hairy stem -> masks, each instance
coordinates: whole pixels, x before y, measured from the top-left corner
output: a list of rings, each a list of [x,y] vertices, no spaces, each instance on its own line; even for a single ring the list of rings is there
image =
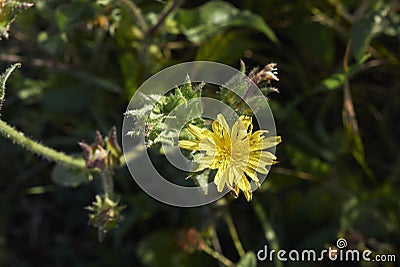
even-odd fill
[[[232,238],[237,251],[240,257],[243,257],[245,254],[245,252],[241,242],[238,235],[235,225],[234,225],[232,217],[229,212],[226,212],[224,216],[226,222],[231,236]]]
[[[114,188],[113,184],[113,180],[111,171],[109,169],[105,168],[105,169],[101,171],[102,183],[103,183],[104,193],[109,196],[111,196],[113,192]]]
[[[50,161],[54,161],[72,169],[77,169],[86,170],[86,166],[83,159],[77,159],[43,145],[27,137],[21,132],[18,131],[7,123],[0,119],[0,133],[6,138],[11,140],[25,149],[33,153],[43,157]]]
[[[20,63],[16,63],[7,68],[6,71],[2,74],[0,76],[0,111],[5,98],[6,85],[6,82],[9,77],[13,72],[15,69],[21,67],[21,65]]]

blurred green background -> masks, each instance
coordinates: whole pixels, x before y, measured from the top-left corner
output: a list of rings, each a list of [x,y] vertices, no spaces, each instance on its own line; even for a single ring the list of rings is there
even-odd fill
[[[0,69],[2,73],[12,63],[21,62],[22,66],[7,82],[6,100],[1,111],[1,118],[41,143],[73,155],[80,155],[79,141],[93,142],[96,129],[105,134],[115,124],[120,137],[123,115],[128,103],[138,86],[157,71],[177,63],[195,60],[217,61],[238,68],[241,58],[249,69],[271,62],[278,63],[280,81],[276,85],[281,93],[269,96],[279,134],[284,142],[277,147],[279,164],[275,165],[261,189],[255,192],[254,199],[263,207],[283,249],[313,248],[319,250],[336,243],[338,237],[347,238],[350,247],[367,248],[377,253],[396,254],[400,260],[400,85],[400,3],[396,1],[341,0],[291,1],[266,0],[236,1],[134,1],[140,11],[128,0],[115,1],[99,0],[48,1],[36,0],[33,7],[4,9],[13,1],[2,0],[1,19],[17,15],[8,32],[9,36],[0,41]],[[65,187],[71,177],[58,176],[53,173],[54,164],[30,154],[6,139],[0,137],[0,266],[219,266],[216,260],[202,252],[186,253],[177,246],[178,231],[193,226],[207,238],[212,228],[217,232],[222,253],[234,262],[240,261],[223,218],[223,213],[229,210],[246,251],[257,251],[267,244],[262,227],[252,207],[242,196],[234,201],[228,196],[228,204],[222,207],[217,205],[189,209],[170,207],[147,196],[136,184],[125,167],[115,170],[115,189],[126,206],[124,220],[118,228],[107,234],[103,242],[98,242],[96,229],[87,225],[88,213],[85,209],[101,189],[99,178],[75,187]],[[287,262],[284,266],[337,266],[331,262],[299,264]],[[339,266],[383,266],[376,263],[353,263]],[[259,262],[257,266],[274,266],[274,262]],[[384,266],[396,266],[393,262]]]

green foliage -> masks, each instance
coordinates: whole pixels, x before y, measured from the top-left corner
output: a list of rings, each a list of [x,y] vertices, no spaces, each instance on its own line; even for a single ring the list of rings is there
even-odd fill
[[[257,265],[257,259],[255,253],[251,252],[248,252],[242,257],[237,266],[240,267],[256,267]]]
[[[227,31],[227,32],[217,34],[207,40],[207,42],[203,42],[198,49],[195,56],[195,60],[202,60],[220,62],[226,64],[237,64],[237,58],[241,58],[243,51],[256,47],[256,44],[250,38],[246,38],[243,40],[244,33],[240,33]],[[232,43],[237,44],[232,47]]]
[[[351,45],[351,51],[357,62],[359,62],[363,57],[370,43],[374,37],[384,32],[389,25],[390,13],[390,5],[387,5],[384,1],[375,1],[369,8],[369,9],[364,16],[354,22],[350,35]]]
[[[267,244],[269,248],[312,248],[319,250],[335,243],[338,237],[345,237],[352,247],[399,255],[400,235],[399,108],[400,104],[399,69],[400,18],[397,1],[263,1],[150,1],[112,0],[35,1],[33,6],[22,1],[2,1],[0,5],[0,70],[8,70],[2,75],[0,97],[3,104],[7,84],[7,97],[1,110],[0,173],[0,266],[218,266],[222,256],[240,266],[271,266],[280,262],[257,262],[253,254]],[[270,62],[277,62],[279,69],[279,93],[268,96],[282,144],[277,148],[278,164],[273,166],[267,179],[254,194],[254,203],[249,204],[228,195],[217,203],[194,209],[172,208],[148,197],[134,182],[125,167],[116,167],[104,175],[112,177],[114,189],[121,197],[104,194],[102,174],[95,170],[89,174],[85,160],[69,157],[82,152],[78,144],[92,140],[95,131],[106,132],[115,124],[119,136],[123,114],[130,99],[142,82],[159,70],[174,64],[194,60],[209,60],[227,63],[247,73]],[[197,84],[187,84],[163,96],[153,95],[148,97],[160,100],[155,108],[150,106],[130,114],[137,119],[150,113],[148,134],[158,142],[167,141],[171,133],[162,132],[162,124],[174,119],[167,115],[177,104],[184,103],[201,94],[221,98],[233,105],[236,98],[220,93],[215,96]],[[188,253],[178,245],[180,230],[190,228],[197,228],[213,254],[198,250]],[[157,168],[177,179],[186,176],[165,163],[165,158],[153,149],[152,161]],[[241,258],[223,219],[226,211],[230,213],[245,252]],[[345,119],[344,95],[345,86],[351,95],[347,98],[356,116]],[[108,232],[102,243],[98,242],[96,229],[87,226],[89,213],[90,224]],[[104,142],[102,149],[116,156],[117,146]],[[39,159],[15,144],[41,155],[52,162]],[[14,62],[22,62],[24,67],[7,79],[16,66]],[[198,184],[204,184],[208,178],[206,174],[196,177]],[[376,262],[370,262],[368,266],[381,266]],[[353,266],[366,266],[352,261]],[[319,266],[311,262],[303,266]],[[347,126],[359,126],[357,131]]]
[[[9,38],[9,32],[11,24],[16,18],[19,13],[23,10],[29,8],[33,6],[33,3],[29,2],[18,1],[12,0],[2,0],[0,3],[0,40]]]
[[[189,77],[187,77],[186,83],[180,87],[174,89],[174,91],[163,96],[157,95],[151,95],[143,96],[144,103],[142,109],[133,110],[129,110],[125,113],[131,117],[136,124],[132,130],[127,133],[131,135],[144,134],[146,138],[146,146],[150,147],[156,144],[165,143],[172,144],[172,138],[180,134],[178,133],[172,132],[168,129],[174,129],[174,127],[168,127],[176,121],[178,121],[173,112],[179,105],[187,105],[190,100],[200,97],[204,84],[192,84]],[[202,120],[201,118],[202,110],[201,103],[197,103],[194,108],[190,110],[189,114],[184,114],[191,118],[195,118],[192,123],[201,125]],[[144,128],[137,125],[144,124]],[[156,103],[153,108],[152,102]]]
[[[58,28],[63,32],[72,28],[74,24],[78,24],[89,19],[95,19],[95,11],[94,7],[91,3],[82,1],[72,1],[72,3],[61,5],[56,9],[55,13],[55,17],[57,24]]]
[[[263,33],[269,39],[274,42],[278,41],[276,36],[272,30],[260,16],[245,10],[239,10],[229,3],[221,1],[210,1],[200,7],[193,10],[187,10],[181,9],[177,14],[177,22],[183,34],[185,34],[189,40],[196,43],[205,41],[210,37],[230,27],[245,26],[253,28]]]

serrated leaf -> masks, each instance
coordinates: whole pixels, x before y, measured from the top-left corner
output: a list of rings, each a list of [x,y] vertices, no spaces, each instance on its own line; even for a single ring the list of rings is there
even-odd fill
[[[52,180],[57,184],[61,186],[68,187],[76,187],[88,182],[92,180],[93,178],[91,174],[78,170],[74,170],[68,169],[61,165],[57,164],[53,169],[51,175]]]
[[[247,252],[240,260],[237,266],[240,267],[256,267],[257,265],[257,261],[256,256],[254,252]]]
[[[203,83],[199,83],[201,84],[194,83],[192,84],[190,80],[190,77],[187,75],[185,79],[185,83],[178,88],[177,92],[180,92],[185,99],[188,100],[202,96],[201,95],[201,91],[205,84]]]
[[[190,41],[197,43],[202,42],[208,38],[228,28],[238,26],[247,26],[262,32],[267,38],[276,43],[278,40],[275,34],[265,21],[258,15],[246,10],[243,11],[236,8],[232,5],[226,2],[220,1],[211,1],[195,9],[187,10],[181,9],[177,14],[177,21],[182,31]]]

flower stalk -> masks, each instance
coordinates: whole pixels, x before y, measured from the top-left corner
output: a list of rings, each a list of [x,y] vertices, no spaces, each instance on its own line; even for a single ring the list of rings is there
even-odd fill
[[[232,217],[229,212],[225,212],[224,217],[225,220],[228,227],[228,229],[232,238],[236,249],[238,253],[241,258],[245,255],[245,251],[240,240],[235,226],[233,221]]]
[[[102,182],[104,190],[104,193],[109,196],[113,194],[114,190],[114,186],[113,179],[112,175],[111,170],[107,169],[105,169],[101,171]]]
[[[0,119],[0,132],[4,137],[13,141],[13,143],[20,145],[23,148],[37,155],[41,156],[50,161],[56,162],[62,165],[71,169],[87,170],[84,160],[72,157],[48,147],[33,140],[25,136],[24,134],[8,124],[4,121]]]
[[[270,243],[273,250],[278,251],[280,250],[280,246],[275,232],[270,222],[269,221],[268,217],[263,208],[261,204],[255,199],[252,203],[254,211],[257,217],[260,222],[263,229],[266,240]],[[274,261],[275,267],[283,267],[283,263],[276,257],[274,257]]]
[[[209,255],[220,262],[226,266],[231,267],[235,266],[235,264],[223,255],[216,251],[206,245],[205,245],[202,247],[202,251]]]

